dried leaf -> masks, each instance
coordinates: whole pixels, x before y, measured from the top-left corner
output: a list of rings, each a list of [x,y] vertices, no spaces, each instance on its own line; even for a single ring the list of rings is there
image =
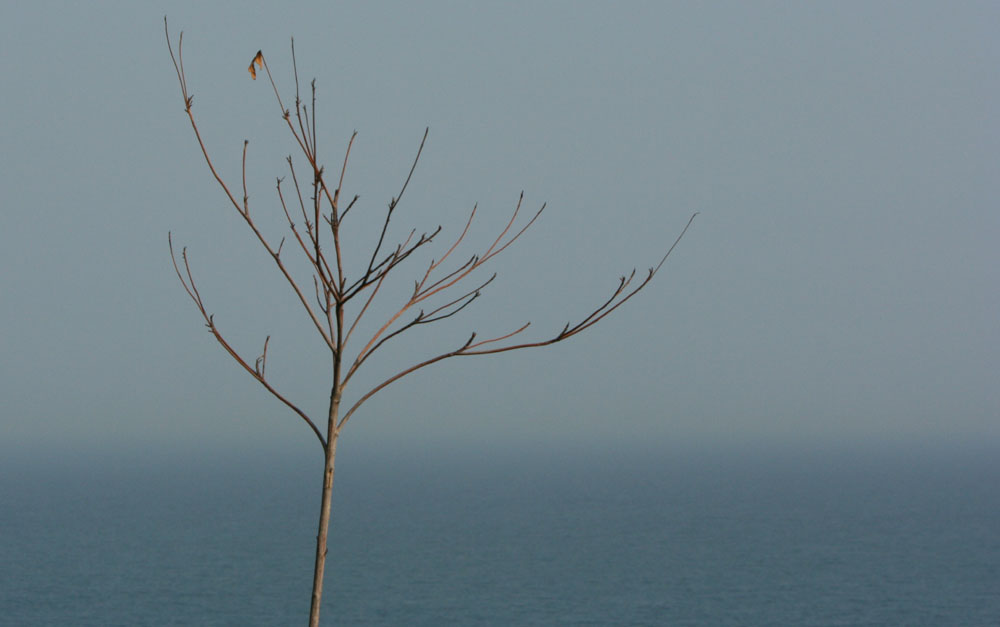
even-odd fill
[[[254,81],[256,78],[256,72],[255,63],[257,67],[263,67],[263,58],[262,51],[259,49],[248,68],[249,73]]]

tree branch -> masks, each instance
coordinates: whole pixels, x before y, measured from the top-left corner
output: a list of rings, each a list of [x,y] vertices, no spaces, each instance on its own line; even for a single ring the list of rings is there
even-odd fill
[[[184,268],[184,274],[180,270],[172,244],[172,235],[168,232],[168,246],[175,271],[185,290],[193,301],[203,318],[208,329],[223,348],[242,368],[256,380],[276,398],[304,420],[315,434],[325,449],[326,441],[322,434],[308,415],[282,394],[265,379],[266,356],[270,335],[265,342],[263,353],[255,362],[255,366],[250,366],[228,342],[222,335],[214,321],[214,316],[207,312],[195,282],[188,260],[186,248],[182,249],[182,257]]]
[[[361,397],[344,415],[337,428],[342,428],[357,409],[366,401],[384,388],[407,375],[430,365],[449,358],[461,356],[487,355],[549,345],[568,339],[591,327],[635,295],[647,285],[666,260],[683,237],[698,213],[696,212],[690,218],[682,231],[655,267],[651,268],[645,280],[619,300],[615,302],[631,281],[631,277],[621,277],[619,284],[610,297],[575,326],[566,325],[562,331],[553,337],[539,341],[483,349],[478,347],[503,341],[520,333],[528,328],[530,322],[510,333],[474,343],[475,333],[460,348],[435,356],[401,371],[378,384]],[[505,245],[495,252],[503,251]],[[411,322],[405,329],[415,324]]]
[[[311,319],[315,327],[331,350],[336,350],[336,345],[319,320],[302,291],[281,260],[277,251],[273,250],[249,215],[249,212],[236,201],[228,186],[218,173],[204,143],[191,110],[186,81],[183,72],[183,62],[179,46],[178,55],[175,60],[173,52],[169,45],[169,34],[166,28],[165,18],[165,30],[168,40],[168,47],[180,81],[182,91],[188,104],[186,111],[203,156],[213,176],[226,195],[232,205],[243,218],[246,223],[254,233],[260,243],[269,253]],[[268,68],[262,55],[257,54],[266,70]],[[244,178],[245,176],[245,160],[244,162]],[[272,78],[272,87],[274,83]]]

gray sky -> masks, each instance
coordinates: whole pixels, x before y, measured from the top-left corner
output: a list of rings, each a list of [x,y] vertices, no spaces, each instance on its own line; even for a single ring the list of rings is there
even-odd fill
[[[0,11],[0,176],[3,201],[0,213],[0,447],[22,450],[201,447],[318,449],[309,430],[238,369],[211,339],[173,274],[166,246],[167,230],[189,248],[203,294],[222,329],[250,355],[272,334],[270,372],[287,392],[318,413],[327,399],[325,361],[285,286],[209,177],[187,122],[162,33],[165,12],[175,35],[184,29],[186,66],[196,117],[224,176],[238,185],[240,147],[249,138],[252,210],[268,226],[284,156],[293,150],[266,82],[250,80],[245,66],[260,47],[291,101],[289,36],[295,36],[300,76],[318,78],[321,152],[335,168],[352,130],[359,131],[345,191],[363,196],[357,211],[359,251],[372,236],[370,226],[401,183],[426,125],[432,133],[392,235],[442,226],[455,235],[474,202],[482,213],[470,241],[485,245],[524,189],[528,209],[549,203],[541,222],[495,265],[501,277],[462,318],[389,349],[352,391],[357,395],[393,366],[464,340],[472,330],[496,334],[532,320],[533,338],[553,334],[604,298],[622,272],[653,265],[695,210],[702,213],[656,280],[633,302],[586,335],[549,349],[443,362],[390,388],[353,419],[346,434],[360,443],[505,445],[606,440],[612,445],[698,442],[728,446],[771,441],[998,441],[1000,408],[1000,211],[1000,89],[997,3],[493,3],[317,3],[237,3],[7,3]]]

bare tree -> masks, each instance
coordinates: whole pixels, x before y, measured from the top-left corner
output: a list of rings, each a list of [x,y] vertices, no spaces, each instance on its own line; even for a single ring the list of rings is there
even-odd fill
[[[182,54],[183,32],[174,55],[165,17],[165,33],[187,115],[207,165],[231,205],[272,260],[331,357],[332,371],[326,420],[315,420],[273,385],[266,372],[270,336],[265,339],[259,356],[249,357],[226,340],[197,287],[185,247],[177,257],[169,233],[169,248],[176,274],[215,339],[244,370],[304,422],[316,436],[324,455],[324,475],[316,546],[310,617],[310,626],[318,626],[322,595],[337,441],[345,425],[366,401],[390,384],[422,368],[453,357],[491,354],[559,343],[590,328],[633,297],[649,283],[689,228],[695,213],[658,263],[637,280],[636,271],[620,278],[608,296],[578,321],[568,323],[556,334],[539,340],[517,341],[531,323],[525,323],[501,335],[480,339],[475,332],[446,350],[403,368],[363,393],[345,410],[342,405],[345,389],[367,360],[390,340],[410,330],[453,317],[474,302],[497,275],[477,283],[469,280],[472,274],[506,250],[537,220],[545,205],[519,226],[523,193],[504,228],[480,253],[452,262],[452,256],[465,239],[477,211],[474,206],[462,230],[442,254],[417,273],[412,290],[394,305],[386,305],[376,332],[361,339],[353,336],[361,319],[375,311],[370,307],[389,276],[416,252],[438,240],[442,227],[417,235],[413,229],[403,241],[391,246],[385,243],[389,227],[418,162],[427,137],[426,129],[410,170],[398,194],[389,201],[379,235],[368,256],[353,265],[342,254],[342,227],[359,196],[346,200],[340,194],[356,132],[350,138],[334,184],[330,184],[317,150],[315,79],[311,85],[311,103],[302,102],[292,40],[292,67],[295,78],[294,109],[285,108],[263,53],[258,50],[248,69],[252,79],[263,68],[273,88],[281,116],[305,161],[304,167],[287,157],[291,186],[277,178],[277,198],[292,238],[283,237],[276,245],[259,229],[250,212],[246,170],[248,140],[243,143],[241,185],[235,192],[219,173],[204,142],[192,112],[193,99],[186,80]],[[312,271],[308,282],[296,276],[284,260],[286,240]],[[299,177],[297,167],[307,169],[307,177]],[[361,347],[347,352],[351,340]]]

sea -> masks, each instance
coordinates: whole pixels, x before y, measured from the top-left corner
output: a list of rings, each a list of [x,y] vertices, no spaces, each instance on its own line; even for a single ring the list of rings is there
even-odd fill
[[[322,619],[324,625],[589,625],[1000,626],[1000,446],[799,447],[795,445],[682,449],[535,446],[490,448],[346,452],[344,443],[336,476]],[[309,608],[322,462],[318,446],[293,454],[231,453],[139,454],[37,462],[25,456],[0,462],[0,625],[138,626],[143,625],[306,625]]]

